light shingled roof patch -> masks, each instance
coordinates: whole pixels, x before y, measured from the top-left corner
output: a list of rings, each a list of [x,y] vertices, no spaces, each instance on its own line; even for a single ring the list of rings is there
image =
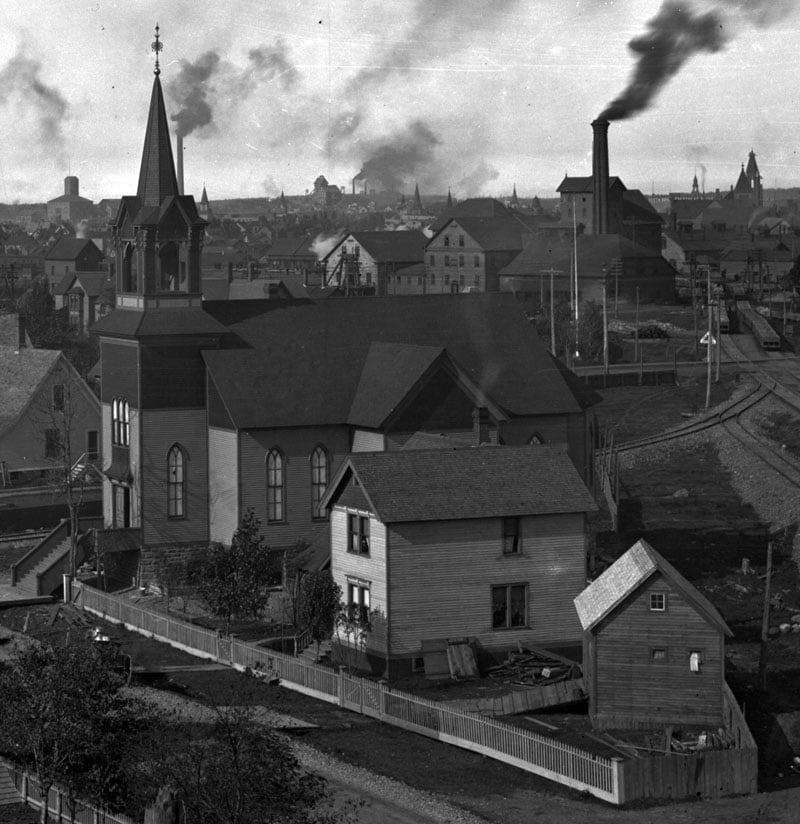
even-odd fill
[[[728,635],[732,633],[715,607],[683,576],[646,541],[639,540],[581,593],[573,600],[584,632],[591,629],[615,610],[635,590],[657,572],[661,573],[696,609]]]
[[[0,432],[18,418],[30,401],[40,383],[53,368],[56,362],[61,356],[61,352],[57,350],[31,349],[26,348],[18,350],[12,347],[2,346],[0,350],[0,374],[2,378],[0,385]]]

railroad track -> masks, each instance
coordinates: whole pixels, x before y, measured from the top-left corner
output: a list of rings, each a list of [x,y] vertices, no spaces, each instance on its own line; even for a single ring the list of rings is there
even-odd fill
[[[786,450],[760,435],[746,419],[744,415],[768,399],[777,400],[800,419],[800,394],[782,383],[772,374],[743,354],[727,335],[722,346],[730,360],[738,362],[753,380],[753,385],[740,397],[694,418],[686,423],[656,435],[618,445],[617,452],[622,453],[671,441],[720,427],[746,450],[759,459],[791,485],[800,488],[800,461]],[[774,367],[778,363],[770,360],[770,365]],[[784,368],[789,368],[784,359]]]

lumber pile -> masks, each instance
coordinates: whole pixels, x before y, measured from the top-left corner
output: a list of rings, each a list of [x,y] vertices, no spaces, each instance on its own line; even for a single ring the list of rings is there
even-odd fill
[[[516,652],[510,652],[502,663],[488,668],[485,674],[489,676],[517,686],[542,686],[582,677],[581,668],[578,663],[547,650],[534,647],[529,649],[520,649]]]

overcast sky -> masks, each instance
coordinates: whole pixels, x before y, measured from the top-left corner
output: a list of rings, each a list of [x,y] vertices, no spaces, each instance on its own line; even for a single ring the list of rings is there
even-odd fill
[[[135,193],[153,74],[152,34],[158,21],[163,45],[161,64],[168,114],[184,132],[186,192],[199,196],[205,183],[210,199],[304,193],[319,174],[350,191],[351,179],[362,169],[411,193],[417,181],[422,194],[451,190],[456,197],[509,194],[515,183],[520,196],[552,197],[563,176],[591,174],[591,120],[609,113],[610,172],[647,193],[689,189],[695,171],[708,192],[732,186],[751,148],[755,150],[765,187],[800,185],[798,5],[794,0],[666,0],[227,0],[215,3],[192,0],[7,0],[0,12],[0,201],[43,201],[63,194],[63,178],[70,173],[80,177],[81,194],[93,200]]]

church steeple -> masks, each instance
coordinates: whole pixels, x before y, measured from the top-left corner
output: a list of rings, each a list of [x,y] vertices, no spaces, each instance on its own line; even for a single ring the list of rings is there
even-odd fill
[[[159,52],[164,48],[159,37],[159,28],[156,24],[155,39],[152,48],[156,55],[154,73],[154,79],[138,184],[137,194],[142,206],[158,207],[165,198],[177,196],[179,192],[170,139],[169,127],[160,80]]]

